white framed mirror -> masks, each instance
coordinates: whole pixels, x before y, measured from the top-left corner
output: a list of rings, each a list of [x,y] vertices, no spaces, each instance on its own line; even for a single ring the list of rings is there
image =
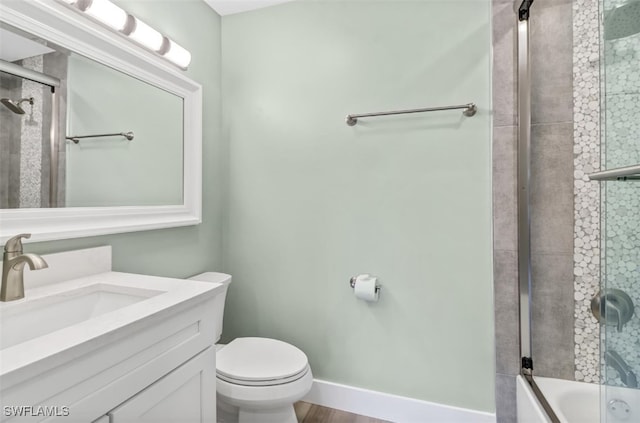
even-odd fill
[[[166,202],[155,202],[136,195],[100,202],[104,197],[97,183],[79,187],[69,186],[69,198],[73,198],[71,189],[87,194],[84,201],[68,201],[67,207],[47,208],[4,208],[0,210],[0,243],[17,233],[31,233],[33,242],[147,230],[199,224],[201,220],[202,168],[201,158],[202,144],[202,88],[198,83],[186,77],[182,71],[161,57],[133,43],[123,35],[109,30],[61,2],[53,0],[5,0],[0,3],[0,23],[20,30],[70,51],[75,57],[101,64],[106,68],[166,93],[180,101],[171,100],[172,107],[162,107],[174,115],[182,109],[181,123],[174,125],[173,136],[180,144],[172,146],[172,155],[179,158],[182,152],[182,160],[171,178],[171,185],[179,185]],[[144,160],[145,155],[149,157],[166,152],[168,148],[148,141],[158,132],[146,113],[146,127],[140,123],[148,135],[146,151],[136,144],[138,156],[127,157],[129,167],[137,167],[142,174],[154,159]],[[91,143],[85,143],[84,156],[66,137],[73,134],[65,132],[71,128],[65,128],[64,133],[58,134],[56,142],[70,153],[82,158],[67,170],[82,175],[82,167],[98,169],[88,164],[92,153]],[[77,119],[69,126],[86,130],[91,121],[89,114],[69,113]],[[125,127],[113,127],[118,132],[129,130],[131,125],[136,126],[137,121],[134,117]],[[109,154],[100,152],[104,172],[108,172],[110,163],[104,159]],[[160,198],[167,189],[155,187]],[[76,59],[74,70],[89,63],[79,63]],[[76,185],[83,178],[72,177]],[[113,192],[125,190],[126,183]],[[122,173],[114,164],[114,174]],[[96,182],[106,179],[104,175],[96,178]],[[169,184],[159,181],[157,185],[163,187]],[[124,144],[120,140],[117,148],[122,149]],[[84,81],[85,86],[90,86],[91,81]],[[99,125],[102,120],[98,118],[94,122]],[[155,182],[147,180],[146,187]],[[123,107],[128,103],[123,97]],[[168,119],[158,118],[158,123]],[[102,106],[94,105],[94,111]],[[86,111],[88,105],[81,103]],[[76,74],[86,75],[85,71]]]

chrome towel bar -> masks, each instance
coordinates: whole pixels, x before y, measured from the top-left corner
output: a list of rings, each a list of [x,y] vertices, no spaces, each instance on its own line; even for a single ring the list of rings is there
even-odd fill
[[[125,138],[130,141],[134,139],[134,133],[130,131],[128,132],[113,133],[103,134],[85,135],[79,136],[67,136],[66,139],[72,141],[76,144],[80,143],[80,139],[89,138],[111,137],[114,136],[121,136]]]
[[[463,109],[463,115],[469,117],[474,116],[478,110],[474,103],[467,103],[469,104],[462,105],[446,106],[430,108],[413,109],[393,111],[368,113],[362,114],[351,114],[347,115],[345,120],[348,126],[352,126],[356,125],[358,121],[358,118],[367,117],[385,116],[390,115],[406,114],[428,112]]]
[[[592,173],[588,175],[589,179],[595,181],[618,181],[635,180],[640,179],[640,165],[634,165],[630,166],[622,167]]]

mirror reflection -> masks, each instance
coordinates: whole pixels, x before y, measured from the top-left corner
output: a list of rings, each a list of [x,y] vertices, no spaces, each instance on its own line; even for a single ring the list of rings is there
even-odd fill
[[[52,87],[8,72],[0,72],[0,208],[81,207],[148,206],[183,204],[183,98],[82,56],[65,50],[11,28],[2,28],[0,36],[0,60],[58,79],[61,85],[55,89],[56,99],[52,97]],[[54,120],[59,125],[54,157],[52,153],[50,136]],[[57,183],[57,189],[51,189],[51,174]],[[52,162],[57,172],[52,173]]]
[[[4,72],[0,72],[0,131],[0,208],[36,208],[50,205],[50,176],[49,167],[50,161],[46,159],[50,156],[51,104],[51,90],[48,86],[32,81],[26,80]],[[20,61],[24,67],[43,68],[43,55],[35,58],[29,58]]]

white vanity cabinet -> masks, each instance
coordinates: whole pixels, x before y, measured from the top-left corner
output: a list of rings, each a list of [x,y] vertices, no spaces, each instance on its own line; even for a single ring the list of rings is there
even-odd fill
[[[0,349],[0,409],[25,406],[43,409],[66,410],[66,415],[18,415],[5,412],[0,414],[0,422],[125,423],[216,423],[215,346],[218,325],[217,296],[223,293],[223,285],[115,272],[106,272],[46,287],[43,293],[32,292],[18,308],[30,307],[29,302],[39,306],[41,302],[68,301],[72,293],[88,291],[108,294],[125,289],[132,295],[153,290],[156,295],[39,337]],[[77,301],[88,301],[95,297],[82,294]],[[8,317],[0,304],[0,317]],[[6,326],[11,322],[5,319],[0,324]]]
[[[210,347],[206,350],[179,367],[115,409],[108,413],[110,423],[214,423],[216,419],[215,384],[215,349]]]

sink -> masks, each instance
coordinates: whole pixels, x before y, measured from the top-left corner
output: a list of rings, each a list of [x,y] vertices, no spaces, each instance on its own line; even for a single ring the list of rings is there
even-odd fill
[[[79,375],[87,370],[81,362],[76,362],[79,358],[102,351],[118,350],[115,356],[106,355],[99,363],[106,368],[116,367],[118,354],[136,351],[146,337],[140,334],[147,333],[158,342],[164,336],[179,344],[193,338],[202,345],[214,342],[215,331],[209,319],[186,327],[167,328],[163,322],[200,309],[198,305],[210,302],[222,291],[223,285],[219,284],[145,275],[107,271],[74,278],[64,279],[65,274],[47,276],[53,281],[25,289],[25,298],[8,302],[0,302],[0,394],[13,386],[17,389],[23,381],[40,377],[47,372],[67,366],[78,365],[84,369]],[[55,265],[56,257],[44,257],[48,262]],[[45,273],[45,269],[28,275]],[[147,361],[141,358],[138,366]],[[214,310],[207,309],[206,313],[212,314]],[[114,362],[106,363],[113,358]]]
[[[95,284],[31,300],[27,299],[8,304],[0,310],[0,350],[16,345],[59,330],[143,301],[165,292],[163,291],[137,288],[100,283]]]
[[[25,298],[0,303],[0,409],[21,409],[28,406],[30,410],[54,414],[21,415],[26,419],[0,412],[0,421],[58,421],[67,407],[73,422],[102,421],[107,413],[125,404],[135,404],[133,412],[142,404],[162,404],[163,410],[193,408],[198,413],[205,410],[193,405],[193,401],[215,397],[215,351],[213,347],[218,338],[221,324],[218,308],[225,288],[223,284],[111,271],[111,250],[107,247],[66,252],[43,256],[50,267],[35,272],[25,271]],[[175,399],[175,404],[166,402],[165,393]],[[149,395],[160,395],[164,399],[151,401]],[[215,417],[215,405],[206,404]]]

